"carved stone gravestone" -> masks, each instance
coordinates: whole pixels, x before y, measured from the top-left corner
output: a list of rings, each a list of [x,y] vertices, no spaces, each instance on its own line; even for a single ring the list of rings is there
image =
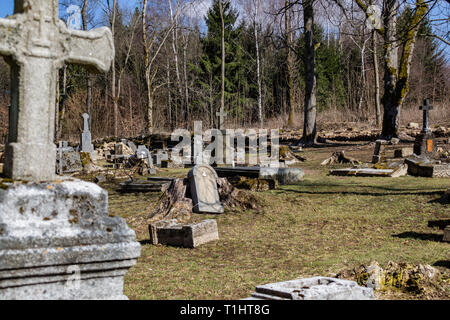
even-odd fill
[[[9,139],[6,149],[5,173],[8,178],[0,181],[0,299],[127,299],[123,294],[123,278],[128,269],[135,264],[140,254],[140,244],[136,241],[135,234],[121,218],[108,215],[108,193],[94,184],[55,175],[56,147],[53,142],[54,134],[56,79],[58,69],[66,62],[84,64],[104,72],[108,71],[115,53],[111,31],[107,27],[87,32],[70,30],[58,18],[58,0],[15,0],[14,15],[7,19],[0,19],[0,52],[11,66],[11,105],[9,115]]]
[[[81,152],[88,152],[92,154],[94,152],[94,148],[91,142],[92,138],[91,137],[91,133],[89,127],[89,115],[85,112],[82,116],[84,121],[84,127],[83,131],[81,135]]]
[[[217,187],[217,182],[218,176],[214,169],[208,165],[197,165],[189,171],[188,177],[190,184],[190,188],[193,201],[193,211],[197,213],[223,213],[225,208],[221,205]]]

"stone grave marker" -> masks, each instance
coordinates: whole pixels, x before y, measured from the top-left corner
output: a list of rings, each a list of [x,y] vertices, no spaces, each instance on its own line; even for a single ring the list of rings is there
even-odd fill
[[[380,162],[384,160],[385,158],[385,150],[386,144],[387,146],[389,142],[385,140],[377,140],[376,143],[373,156],[372,159],[372,163],[375,164]]]
[[[193,211],[197,213],[223,213],[225,208],[221,205],[217,187],[217,181],[218,177],[216,172],[210,165],[197,165],[189,171],[188,176],[190,184],[190,188],[194,207],[193,206]]]
[[[6,188],[0,188],[0,299],[127,299],[123,294],[123,277],[140,255],[140,245],[136,240],[134,231],[130,229],[122,218],[108,215],[108,193],[95,184],[55,175],[56,157],[56,147],[53,142],[55,130],[55,100],[57,71],[65,62],[83,64],[104,72],[108,71],[114,56],[114,45],[111,32],[108,28],[85,31],[70,30],[58,18],[58,0],[14,0],[14,15],[6,19],[0,19],[0,54],[5,56],[11,67],[12,102],[9,114],[9,139],[6,149],[5,175],[10,179],[0,181]]]
[[[65,62],[87,65],[105,72],[109,69],[114,52],[114,45],[108,28],[102,28],[86,32],[68,29],[63,22],[58,19],[58,2],[54,0],[15,0],[14,15],[6,19],[0,19],[0,55],[4,56],[11,67],[11,84],[13,88],[11,92],[10,121],[8,140],[6,152],[5,174],[11,179],[45,180],[52,179],[55,175],[56,147],[53,142],[55,129],[55,118],[56,82],[57,70],[63,66]]]
[[[434,136],[431,131],[429,127],[429,112],[434,109],[429,103],[429,99],[424,99],[424,105],[419,108],[423,111],[423,127],[421,132],[416,138],[414,145],[414,154],[421,156],[430,156],[434,155],[436,142]]]
[[[81,152],[88,152],[92,154],[93,154],[94,150],[94,147],[91,141],[92,140],[91,135],[91,133],[89,127],[89,114],[85,113],[82,115],[84,124],[83,131],[81,135]]]

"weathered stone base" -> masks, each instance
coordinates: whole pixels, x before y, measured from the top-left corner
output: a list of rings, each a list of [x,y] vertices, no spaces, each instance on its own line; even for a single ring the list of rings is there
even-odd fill
[[[43,180],[53,180],[56,176],[54,167],[46,165],[49,163],[56,163],[56,145],[52,144],[26,143],[11,143],[6,145],[5,156],[4,175],[13,179],[26,179],[29,177],[39,176]],[[22,159],[25,155],[27,159]],[[47,152],[42,152],[43,149]]]
[[[450,225],[449,225],[444,229],[444,233],[443,240],[445,242],[450,242]]]
[[[394,152],[394,157],[397,158],[405,158],[413,155],[414,151],[413,152],[413,148],[402,148],[400,149],[396,149]]]
[[[415,140],[414,147],[414,154],[421,156],[428,156],[432,157],[435,154],[436,150],[436,141],[434,135],[430,132],[426,133],[422,133],[417,136]]]
[[[269,284],[258,286],[250,299],[257,300],[373,300],[374,296],[373,289],[359,286],[356,282],[352,281],[338,279],[325,277],[312,277],[314,278],[301,279]]]
[[[408,166],[408,174],[415,176],[426,177],[450,178],[450,164],[445,163],[443,164],[435,163],[427,158],[423,157],[412,156],[404,161]]]
[[[136,242],[134,230],[129,229],[123,218],[108,216],[107,193],[95,184],[75,180],[44,183],[31,183],[9,182],[0,180],[0,299],[127,299],[123,294],[123,278],[129,268],[133,266],[140,255],[140,244]]]
[[[8,280],[2,280],[2,287],[0,287],[0,299],[5,300],[15,300],[19,299],[24,300],[87,300],[91,299],[104,300],[125,300],[129,299],[123,293],[123,277],[128,269],[135,263],[128,265],[123,271],[105,270],[101,270],[93,271],[83,265],[62,266],[43,271],[44,274],[34,277],[22,279],[22,283],[18,284],[16,279],[10,280],[11,286],[8,286]],[[30,273],[30,269],[22,269],[24,276]],[[87,268],[78,274],[77,268]],[[72,271],[72,274],[68,274],[67,271]],[[56,273],[59,268],[61,273]],[[114,263],[110,263],[112,268]]]
[[[199,246],[208,242],[214,241],[219,239],[218,229],[216,220],[209,219],[196,224],[182,225],[175,220],[163,221],[157,222],[149,225],[150,241],[154,244],[158,244],[176,246],[180,246],[188,248],[194,248]]]

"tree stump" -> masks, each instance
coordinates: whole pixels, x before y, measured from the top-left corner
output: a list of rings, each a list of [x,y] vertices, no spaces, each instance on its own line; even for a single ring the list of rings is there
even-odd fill
[[[187,223],[192,220],[193,204],[189,187],[189,179],[174,179],[170,184],[167,190],[164,191],[160,199],[153,210],[148,217],[149,223],[165,220],[176,220],[180,223]],[[220,200],[224,207],[230,209],[234,208],[251,209],[259,209],[258,199],[252,194],[244,190],[237,189],[225,178],[218,178],[217,183]]]

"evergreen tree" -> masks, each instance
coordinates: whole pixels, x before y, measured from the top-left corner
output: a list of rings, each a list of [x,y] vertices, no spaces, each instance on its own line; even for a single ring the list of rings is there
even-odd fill
[[[212,113],[210,119],[216,119],[215,114],[218,108],[220,98],[221,72],[221,20],[220,15],[219,0],[214,0],[212,7],[209,10],[205,19],[208,30],[208,35],[201,40],[203,50],[203,54],[200,60],[200,71],[199,79],[200,86],[208,93],[203,100],[209,107],[209,112]],[[242,51],[239,44],[243,26],[235,27],[238,16],[237,11],[232,8],[229,1],[224,1],[223,6],[225,30],[225,48],[226,56],[225,61],[226,65],[225,82],[225,101],[229,111],[236,111],[239,104],[239,90],[242,83],[240,66],[242,55]]]

